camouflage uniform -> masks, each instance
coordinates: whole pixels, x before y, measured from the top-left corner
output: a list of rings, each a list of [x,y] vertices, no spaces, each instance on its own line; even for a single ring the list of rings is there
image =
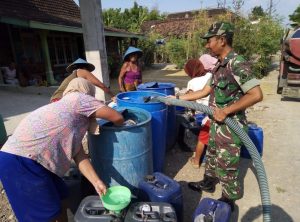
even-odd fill
[[[238,172],[237,168],[240,160],[240,150],[242,143],[239,137],[225,124],[212,121],[210,129],[210,137],[207,152],[207,160],[205,174],[209,176],[218,178],[222,186],[224,195],[231,199],[235,200],[241,198],[240,186],[238,180]],[[213,72],[213,76],[211,82],[209,83],[212,88],[212,92],[210,96],[210,106],[213,107],[223,108],[229,106],[237,101],[250,89],[260,84],[259,81],[251,74],[249,63],[244,60],[244,58],[231,51],[222,62],[218,62]],[[245,111],[244,110],[229,116],[234,119],[246,130],[247,130]]]

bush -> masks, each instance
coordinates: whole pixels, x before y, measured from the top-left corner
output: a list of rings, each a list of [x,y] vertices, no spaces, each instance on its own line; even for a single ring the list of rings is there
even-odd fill
[[[234,48],[236,52],[246,57],[246,59],[250,59],[254,54],[257,58],[253,65],[253,70],[257,78],[261,78],[267,74],[267,70],[271,63],[271,55],[275,54],[280,48],[280,40],[282,36],[283,30],[279,22],[269,17],[261,17],[259,23],[255,24],[251,24],[250,21],[243,19],[236,21],[235,26]]]
[[[149,38],[139,39],[137,47],[140,48],[143,52],[143,59],[142,57],[145,66],[147,66],[153,63],[154,63],[154,53],[155,53],[157,49],[156,50],[155,40],[158,35],[151,35],[147,37]]]
[[[172,38],[174,39],[169,39],[169,40],[166,45],[166,52],[169,59],[172,63],[176,64],[179,69],[183,68],[184,65],[187,59],[186,56],[186,40],[182,39],[178,39]]]

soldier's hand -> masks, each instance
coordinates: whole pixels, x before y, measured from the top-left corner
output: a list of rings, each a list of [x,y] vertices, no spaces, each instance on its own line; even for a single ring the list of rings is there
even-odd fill
[[[213,111],[213,116],[216,121],[219,122],[224,122],[225,118],[226,120],[227,114],[224,110],[224,109],[215,108],[214,113]]]

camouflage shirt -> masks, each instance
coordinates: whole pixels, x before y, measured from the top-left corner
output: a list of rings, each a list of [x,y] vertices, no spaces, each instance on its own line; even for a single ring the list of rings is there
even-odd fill
[[[212,92],[210,96],[210,100],[209,105],[213,107],[223,108],[229,106],[237,101],[249,90],[258,85],[259,85],[259,81],[255,77],[251,71],[250,67],[250,63],[246,61],[243,57],[231,51],[224,59],[221,63],[220,59],[213,71],[213,76],[209,84],[213,88]],[[244,110],[237,113],[233,116],[239,120],[246,119]]]

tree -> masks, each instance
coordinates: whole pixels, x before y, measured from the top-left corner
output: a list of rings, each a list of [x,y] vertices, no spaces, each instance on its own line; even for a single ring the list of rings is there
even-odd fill
[[[233,7],[235,10],[235,12],[239,14],[240,12],[240,10],[244,4],[244,0],[234,0],[232,1]]]
[[[135,1],[134,4],[132,8],[126,9],[122,13],[120,8],[116,9],[111,8],[107,10],[103,10],[103,20],[105,25],[109,27],[111,27],[123,29],[133,32],[139,32],[142,24],[146,21],[151,20],[160,20],[164,18],[166,16],[160,14],[159,10],[155,9],[150,10],[146,7],[140,6]]]
[[[291,21],[299,25],[300,23],[300,4],[293,13],[294,14],[290,15],[289,16],[290,21]]]
[[[109,8],[111,9],[104,10],[102,16],[103,14],[103,21],[105,25],[109,27],[122,28],[124,27],[124,25],[122,17],[121,8],[115,8],[117,9]]]
[[[265,12],[264,12],[263,8],[260,6],[255,6],[252,10],[250,16],[249,14],[249,19],[252,20],[256,20],[262,17],[264,17],[268,14]]]

